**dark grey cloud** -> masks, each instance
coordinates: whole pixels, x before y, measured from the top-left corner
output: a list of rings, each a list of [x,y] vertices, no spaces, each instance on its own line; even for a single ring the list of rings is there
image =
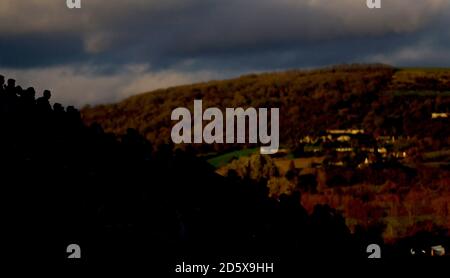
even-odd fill
[[[55,34],[30,34],[26,36],[17,35],[6,37],[0,37],[0,65],[17,68],[25,68],[39,66],[43,66],[58,65],[68,63],[74,63],[87,58],[84,50],[82,41],[78,37],[71,34],[64,34],[53,35]]]
[[[153,88],[216,78],[228,77],[247,72],[273,70],[302,67],[313,67],[341,63],[364,62],[382,62],[396,65],[435,66],[450,66],[450,35],[447,27],[450,23],[450,3],[446,0],[384,0],[382,10],[368,10],[364,0],[169,0],[162,1],[156,0],[82,0],[82,10],[70,10],[65,7],[65,0],[1,0],[0,5],[0,70],[6,74],[25,75],[29,81],[39,80],[53,82],[63,78],[77,80],[81,84],[90,84],[93,91],[109,89],[111,93],[104,93],[67,95],[66,99],[77,103],[114,101],[131,93],[132,89],[145,90],[144,85]],[[152,83],[142,81],[138,76],[147,76]],[[56,87],[62,89],[67,82],[57,82]],[[102,82],[115,84],[114,88],[105,87]]]

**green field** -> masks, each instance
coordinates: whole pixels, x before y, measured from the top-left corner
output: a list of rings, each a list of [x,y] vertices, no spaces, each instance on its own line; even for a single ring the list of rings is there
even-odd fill
[[[207,160],[209,164],[213,165],[215,168],[219,168],[224,166],[230,162],[234,159],[239,159],[237,158],[248,156],[253,154],[259,151],[259,148],[251,148],[249,149],[244,149],[231,152],[227,153],[211,158]]]

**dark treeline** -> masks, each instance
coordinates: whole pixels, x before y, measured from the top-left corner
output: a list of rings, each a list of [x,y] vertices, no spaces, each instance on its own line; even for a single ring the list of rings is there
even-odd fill
[[[84,126],[76,108],[50,104],[51,93],[46,91],[37,99],[33,88],[23,89],[15,84],[14,80],[8,80],[6,86],[2,76],[0,82],[1,167],[3,205],[7,220],[6,230],[17,255],[29,256],[31,247],[42,258],[46,254],[64,260],[66,246],[70,243],[79,243],[90,262],[105,261],[117,258],[133,260],[150,256],[209,255],[282,255],[359,256],[364,255],[365,242],[377,240],[378,236],[357,238],[349,233],[343,218],[328,206],[317,206],[313,214],[309,216],[299,203],[299,195],[281,196],[279,200],[270,199],[264,182],[260,184],[246,180],[242,181],[231,174],[228,178],[219,176],[206,164],[188,151],[174,150],[172,145],[153,146],[134,130],[129,129],[125,135],[118,137],[104,132],[99,125]]]

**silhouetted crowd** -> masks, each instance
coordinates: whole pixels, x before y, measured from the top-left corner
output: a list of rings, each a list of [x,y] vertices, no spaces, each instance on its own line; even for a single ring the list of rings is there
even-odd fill
[[[66,112],[60,103],[56,103],[53,106],[50,104],[51,92],[45,89],[41,97],[36,98],[36,92],[34,88],[30,87],[24,90],[21,86],[16,86],[16,81],[13,79],[8,79],[5,85],[5,77],[0,74],[0,93],[1,113],[4,115],[12,114],[13,115],[19,116],[23,113],[28,115],[33,114],[42,116],[53,112],[56,114],[60,114],[63,112],[74,114],[80,113],[72,106],[68,106]]]

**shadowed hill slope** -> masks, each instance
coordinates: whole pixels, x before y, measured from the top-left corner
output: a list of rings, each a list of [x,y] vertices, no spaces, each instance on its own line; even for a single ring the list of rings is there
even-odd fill
[[[330,248],[329,257],[335,257],[337,250],[346,250],[345,255],[360,256],[355,244],[342,216],[328,206],[318,206],[314,214],[308,216],[299,203],[300,195],[284,196],[278,201],[268,198],[266,185],[217,175],[211,167],[191,153],[179,150],[174,151],[169,144],[155,148],[134,130],[128,129],[125,135],[119,137],[105,132],[98,125],[84,126],[78,111],[72,107],[65,109],[60,103],[50,107],[50,92],[46,91],[43,96],[36,99],[34,88],[23,90],[11,79],[5,87],[2,78],[0,84],[0,125],[2,129],[0,167],[4,232],[6,232],[8,257],[22,261],[27,258],[52,262],[52,258],[60,262],[67,261],[66,247],[74,242],[82,247],[83,259],[92,264],[103,262],[110,264],[116,261],[120,263],[142,261],[157,267],[165,267],[176,262],[174,257],[184,255],[218,255],[287,255],[293,252],[299,256],[311,255],[318,246]],[[29,253],[31,247],[38,252],[38,256]]]
[[[416,69],[398,69],[381,65],[354,65],[307,71],[292,71],[243,76],[235,79],[211,82],[171,88],[134,96],[116,104],[88,107],[82,110],[83,121],[88,124],[98,122],[109,132],[123,134],[127,128],[135,128],[148,139],[157,144],[169,141],[171,128],[174,124],[170,119],[171,111],[177,107],[186,107],[192,110],[194,99],[203,99],[203,107],[215,106],[223,110],[227,107],[280,107],[280,129],[281,143],[293,148],[302,136],[313,135],[330,128],[362,128],[375,135],[384,134],[448,138],[449,132],[446,127],[431,120],[431,113],[436,112],[450,112],[450,70],[432,69],[428,70]],[[196,146],[197,151],[219,151],[227,146],[220,145],[210,146]]]

